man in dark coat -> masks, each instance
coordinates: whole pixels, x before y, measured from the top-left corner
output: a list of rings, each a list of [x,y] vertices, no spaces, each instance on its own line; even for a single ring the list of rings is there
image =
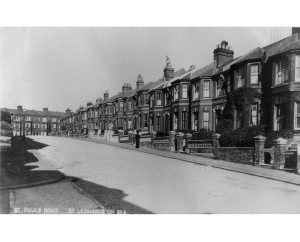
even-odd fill
[[[138,130],[137,133],[135,137],[136,144],[136,148],[139,148],[140,144],[140,135]]]

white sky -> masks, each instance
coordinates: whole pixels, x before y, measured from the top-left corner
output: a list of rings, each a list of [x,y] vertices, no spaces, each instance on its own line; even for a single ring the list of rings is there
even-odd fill
[[[145,27],[122,28],[104,27],[35,27],[31,28],[21,27],[8,27],[0,29],[0,44],[1,102],[2,107],[16,108],[19,104],[28,109],[41,110],[44,106],[54,111],[63,111],[68,107],[75,111],[81,104],[85,106],[88,101],[95,102],[96,98],[101,97],[107,89],[111,96],[120,91],[123,83],[128,81],[134,88],[138,73],[142,75],[145,81],[155,81],[163,75],[166,55],[170,57],[172,65],[176,69],[183,67],[187,69],[191,64],[196,64],[198,68],[210,63],[213,59],[213,49],[223,40],[227,40],[235,53],[235,58],[257,47],[261,47],[274,41],[287,36],[291,34],[291,28],[261,28],[180,27]]]

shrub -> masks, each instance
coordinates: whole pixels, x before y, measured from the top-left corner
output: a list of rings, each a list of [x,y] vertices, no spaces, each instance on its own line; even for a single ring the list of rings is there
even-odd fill
[[[274,131],[270,132],[265,135],[266,138],[265,145],[266,148],[271,148],[273,145],[273,141],[276,139],[280,138],[289,139],[293,137],[293,131],[289,130],[277,130],[279,131]]]
[[[256,136],[260,135],[264,135],[264,126],[262,125],[259,125],[255,126],[251,126],[238,129],[229,131],[222,134],[221,133],[220,142],[220,146],[225,147],[252,147],[254,146],[254,142],[253,138]]]
[[[12,134],[12,127],[9,123],[5,121],[1,121],[0,134],[2,136],[11,136]]]
[[[11,117],[9,112],[2,110],[1,109],[0,116],[0,120],[5,122],[9,124],[11,124]]]
[[[223,133],[220,137],[219,142],[221,147],[235,147],[236,145],[237,134],[236,130],[231,130],[231,131]]]
[[[225,132],[227,132],[233,129],[233,122],[229,119],[224,119],[220,121],[217,124],[216,129],[216,133],[221,134]]]
[[[205,140],[212,139],[212,135],[215,134],[211,131],[209,131],[205,129],[201,129],[198,131],[193,133],[192,136],[192,140]]]

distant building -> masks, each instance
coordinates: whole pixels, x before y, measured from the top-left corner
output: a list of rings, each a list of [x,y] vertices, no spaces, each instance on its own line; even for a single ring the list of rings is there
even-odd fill
[[[1,108],[1,110],[10,114],[11,116],[11,122],[13,129],[13,135],[18,135],[23,134],[25,126],[25,135],[47,135],[58,132],[64,127],[59,126],[61,119],[68,117],[70,109],[65,112],[51,111],[47,108],[43,108],[43,111],[31,110],[23,110],[22,106],[18,106],[17,109]]]

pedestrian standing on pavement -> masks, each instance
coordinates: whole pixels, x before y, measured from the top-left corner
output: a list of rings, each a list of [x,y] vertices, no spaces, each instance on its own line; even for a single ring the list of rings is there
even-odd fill
[[[137,148],[139,148],[140,142],[140,135],[138,130],[135,137],[136,147]]]

